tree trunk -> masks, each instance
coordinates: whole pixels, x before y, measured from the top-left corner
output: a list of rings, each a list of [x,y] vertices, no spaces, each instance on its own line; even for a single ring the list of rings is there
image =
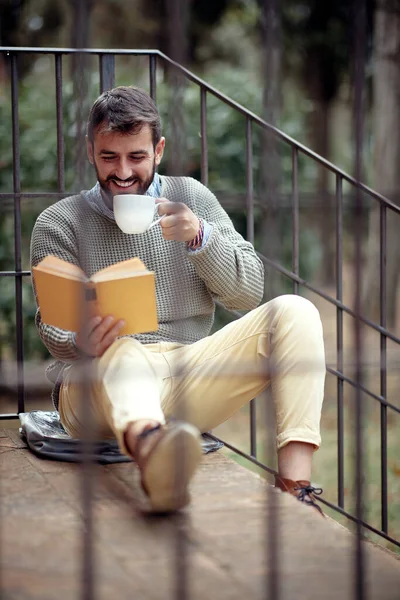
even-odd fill
[[[334,281],[335,271],[335,250],[333,232],[334,214],[332,198],[329,192],[328,184],[330,172],[323,165],[318,165],[318,172],[315,193],[315,202],[314,206],[322,253],[322,262],[318,278],[323,285],[329,285]],[[316,153],[329,160],[331,147],[330,142],[330,112],[331,103],[327,101],[314,89],[312,95],[315,105],[314,110],[309,119],[310,123],[310,132],[313,148]]]
[[[312,149],[318,154],[327,160],[331,159],[331,137],[330,124],[331,106],[334,95],[327,93],[323,70],[324,66],[317,51],[314,47],[307,55],[306,63],[307,67],[304,77],[304,82],[309,95],[313,102],[314,108],[308,119],[308,129]],[[334,281],[335,271],[335,250],[333,234],[334,212],[333,201],[329,189],[329,170],[317,163],[317,178],[315,184],[315,199],[314,204],[315,220],[313,224],[317,226],[322,252],[322,262],[318,278],[322,284],[329,285]]]
[[[400,30],[400,12],[394,1],[378,0],[375,14],[375,67],[373,79],[374,97],[373,119],[374,137],[374,172],[375,188],[400,206]],[[364,291],[364,307],[367,314],[375,320],[379,320],[379,288],[380,284],[379,269],[379,231],[380,215],[377,201],[370,215],[367,272]],[[400,217],[387,210],[387,310],[388,326],[395,326],[397,291],[400,273],[400,237],[398,233],[400,226]]]

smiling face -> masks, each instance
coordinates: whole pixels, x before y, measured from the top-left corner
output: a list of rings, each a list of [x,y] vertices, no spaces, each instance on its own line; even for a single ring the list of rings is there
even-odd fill
[[[161,138],[154,149],[151,130],[148,124],[144,124],[142,128],[136,133],[132,134],[107,131],[100,128],[94,134],[93,143],[88,140],[87,146],[89,161],[94,165],[103,196],[107,204],[111,209],[114,195],[121,194],[144,194],[152,183],[156,167],[160,164],[163,154],[166,139]]]

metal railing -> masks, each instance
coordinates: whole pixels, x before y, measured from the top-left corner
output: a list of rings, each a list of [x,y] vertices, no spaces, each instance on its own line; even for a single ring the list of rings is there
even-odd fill
[[[247,238],[254,243],[254,228],[253,136],[255,128],[260,128],[285,143],[291,148],[292,246],[292,267],[290,271],[277,262],[259,253],[260,257],[266,266],[282,274],[292,282],[293,293],[298,294],[300,287],[309,290],[336,308],[337,352],[336,366],[327,366],[327,371],[337,379],[337,452],[338,474],[337,488],[338,496],[337,505],[321,497],[324,504],[400,548],[400,540],[389,534],[388,525],[388,474],[387,433],[388,411],[399,416],[400,408],[387,400],[387,340],[400,344],[400,339],[387,328],[386,268],[387,228],[388,213],[400,214],[400,209],[395,203],[356,179],[245,108],[157,50],[122,50],[51,48],[29,48],[1,47],[0,52],[10,66],[11,85],[13,164],[13,191],[0,194],[0,202],[12,199],[14,210],[15,270],[0,272],[0,278],[11,277],[15,278],[16,341],[18,372],[18,405],[16,413],[0,414],[0,419],[17,419],[19,413],[24,411],[24,344],[22,290],[22,279],[30,276],[30,272],[22,269],[21,252],[21,200],[28,198],[42,198],[57,199],[69,195],[65,188],[64,163],[62,69],[64,56],[76,53],[97,56],[99,61],[100,92],[113,87],[115,82],[115,57],[119,55],[148,57],[150,95],[157,100],[157,71],[161,66],[174,69],[185,78],[198,86],[200,105],[201,182],[207,186],[209,170],[208,158],[207,99],[212,96],[241,114],[245,119]],[[54,58],[55,92],[57,134],[58,192],[25,193],[21,190],[18,79],[17,56],[24,53],[39,55],[48,54]],[[380,465],[381,481],[381,527],[377,528],[345,509],[344,490],[344,389],[345,383],[376,401],[380,406],[380,427],[381,449]],[[332,296],[300,277],[299,264],[299,182],[298,173],[300,156],[305,156],[334,175],[336,183],[335,201],[336,205],[335,229],[336,233],[336,295]],[[357,194],[362,193],[379,205],[380,219],[379,245],[380,299],[380,320],[376,323],[345,304],[343,294],[343,186],[345,182]],[[344,373],[344,317],[345,313],[380,334],[380,392],[376,393],[360,381]],[[256,404],[252,400],[250,410],[250,453],[246,453],[225,441],[226,446],[264,470],[274,474],[272,469],[258,459],[257,452],[256,427]]]

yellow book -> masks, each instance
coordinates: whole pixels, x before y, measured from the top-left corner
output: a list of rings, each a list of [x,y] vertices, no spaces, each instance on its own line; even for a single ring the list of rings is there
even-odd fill
[[[97,315],[104,317],[111,315],[117,319],[124,319],[126,324],[120,335],[148,332],[158,330],[154,273],[147,270],[140,258],[134,258],[114,264],[97,272],[89,279],[79,267],[56,257],[49,255],[40,262],[32,271],[36,291],[43,322],[66,330],[76,332],[80,330],[84,315],[89,316]]]

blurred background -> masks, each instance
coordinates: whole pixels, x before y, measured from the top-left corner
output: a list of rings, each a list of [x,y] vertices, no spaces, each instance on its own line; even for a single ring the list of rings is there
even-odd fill
[[[347,172],[355,171],[354,66],[355,20],[354,5],[347,0],[270,0],[199,0],[190,2],[163,0],[0,0],[0,46],[77,47],[87,38],[90,48],[157,49],[177,60],[220,91]],[[362,94],[362,181],[398,204],[400,199],[400,0],[369,0],[363,4],[365,12],[364,76]],[[18,57],[21,170],[22,192],[58,192],[54,67],[51,56],[27,54]],[[255,248],[267,256],[271,256],[290,271],[292,267],[292,159],[290,147],[276,140],[271,146],[257,129],[253,135],[255,222]],[[336,297],[335,177],[302,154],[298,164],[300,238],[300,277]],[[208,184],[232,218],[237,229],[246,236],[246,178],[245,117],[209,95],[207,110],[209,173]],[[179,110],[171,70],[163,66],[157,70],[157,101],[162,115],[167,146],[160,173],[170,173],[180,156],[179,173],[201,179],[200,106],[198,87],[188,82],[179,89]],[[80,86],[84,86],[84,114],[99,94],[98,64],[88,58],[83,81],[76,77],[76,60],[64,56],[62,85],[64,128],[65,188],[68,193],[79,189],[76,173],[80,169],[86,189],[95,183],[95,175],[82,160],[82,148],[77,147]],[[364,196],[360,227],[362,239],[361,274],[362,314],[379,322],[379,204]],[[0,398],[3,412],[15,411],[16,367],[15,285],[12,276],[1,279],[0,308]],[[50,359],[34,328],[35,307],[29,278],[23,280],[24,335],[28,408],[50,408],[49,387],[44,378],[44,366]],[[314,481],[323,487],[326,497],[336,504],[337,444],[336,378],[328,374],[322,426],[323,447],[315,456]],[[380,406],[375,400],[363,395],[366,469],[367,519],[379,529],[380,501],[380,440],[377,430]],[[0,55],[0,194],[13,192],[13,161],[10,70],[4,55]],[[400,266],[400,217],[390,211],[387,226],[387,329],[395,335],[400,335],[400,302],[398,293]],[[399,414],[387,413],[390,535],[400,538],[400,457]],[[354,224],[352,208],[354,193],[345,183],[343,189],[343,302],[354,307]],[[345,499],[350,509],[354,501],[354,413],[351,389],[345,388]],[[14,270],[14,218],[12,198],[3,197],[0,206],[0,271]],[[369,387],[379,395],[380,373],[380,335],[369,328],[363,328],[363,376]],[[116,56],[116,85],[136,85],[149,90],[148,59],[134,56]],[[300,286],[300,292],[317,304],[324,324],[327,364],[336,365],[336,307]],[[29,270],[30,233],[37,216],[51,201],[46,197],[22,200],[22,269]],[[387,400],[400,408],[400,346],[388,339]],[[248,451],[248,408],[220,427],[215,433]],[[257,399],[259,455],[273,465],[274,459],[265,432],[266,398]],[[354,318],[344,315],[344,350],[345,372],[349,377],[354,371]],[[292,284],[282,276],[268,270],[264,299],[292,291]],[[232,317],[218,310],[215,327],[219,327]],[[179,32],[171,15],[179,8]],[[175,129],[179,111],[180,130]]]

